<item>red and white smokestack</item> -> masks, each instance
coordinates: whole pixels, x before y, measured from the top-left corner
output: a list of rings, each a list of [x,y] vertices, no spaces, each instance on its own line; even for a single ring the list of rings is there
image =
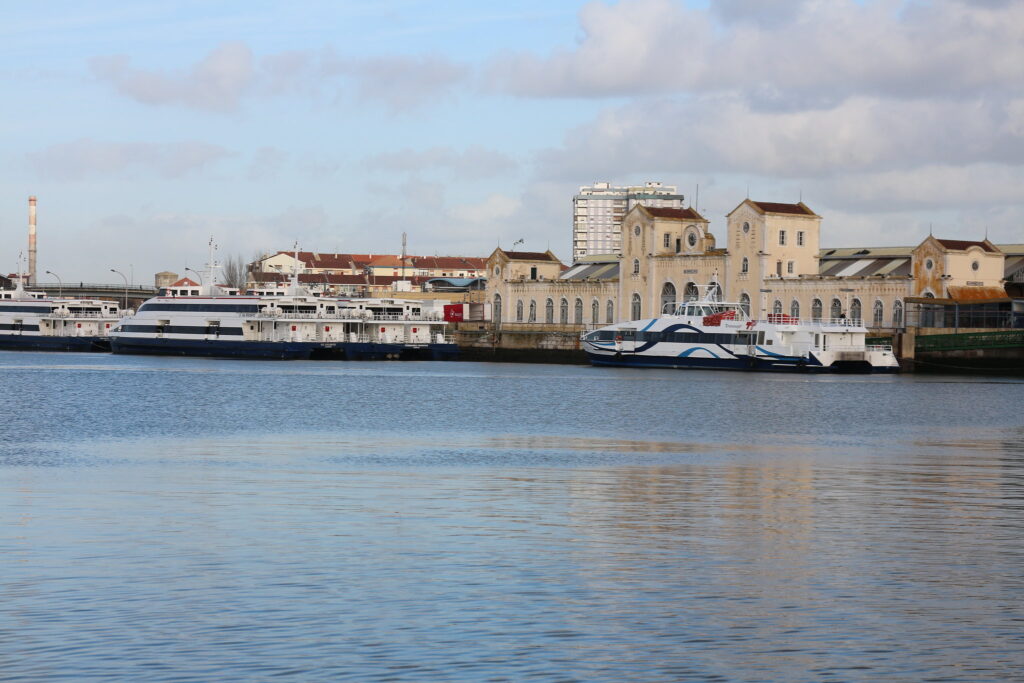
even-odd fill
[[[29,196],[29,211],[28,254],[28,279],[30,284],[35,284],[37,275],[36,269],[37,247],[36,196]]]

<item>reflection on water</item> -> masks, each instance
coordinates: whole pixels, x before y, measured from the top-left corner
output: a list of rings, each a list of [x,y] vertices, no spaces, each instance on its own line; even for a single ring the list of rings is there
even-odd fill
[[[0,680],[441,679],[690,680],[1011,680],[1022,670],[1024,430],[1015,410],[1024,386],[912,378],[856,378],[852,380],[470,364],[281,364],[0,354],[0,375],[23,390],[0,433]],[[950,420],[951,406],[971,406],[971,419]]]

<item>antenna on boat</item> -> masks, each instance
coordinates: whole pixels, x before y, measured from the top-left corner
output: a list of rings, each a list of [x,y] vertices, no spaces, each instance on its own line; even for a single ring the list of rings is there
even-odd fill
[[[215,296],[214,287],[216,284],[216,270],[218,266],[215,257],[217,246],[212,235],[208,242],[208,252],[207,275],[206,281],[204,289],[208,289],[207,294],[211,296]]]

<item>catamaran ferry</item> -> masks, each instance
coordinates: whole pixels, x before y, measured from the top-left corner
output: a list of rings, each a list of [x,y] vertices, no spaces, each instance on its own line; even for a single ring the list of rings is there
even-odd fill
[[[714,301],[709,287],[701,300],[668,305],[669,312],[658,318],[618,323],[584,334],[581,341],[590,360],[594,365],[787,371],[864,372],[898,372],[899,365],[891,346],[869,346],[865,344],[867,330],[860,320],[843,318],[806,321],[783,314],[769,314],[766,320],[751,320],[741,304]]]
[[[0,290],[0,348],[24,350],[82,351],[110,351],[108,333],[117,323],[121,315],[117,302],[93,299],[49,298],[44,293],[25,291],[20,280],[13,290]]]

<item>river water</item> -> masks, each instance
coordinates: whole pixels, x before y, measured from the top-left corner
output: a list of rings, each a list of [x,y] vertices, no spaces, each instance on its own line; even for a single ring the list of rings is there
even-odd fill
[[[943,376],[809,376],[475,363],[263,362],[0,352],[0,373],[7,395],[0,434],[0,680],[721,680],[725,681],[890,680],[1020,680],[1024,675],[1024,381]]]

